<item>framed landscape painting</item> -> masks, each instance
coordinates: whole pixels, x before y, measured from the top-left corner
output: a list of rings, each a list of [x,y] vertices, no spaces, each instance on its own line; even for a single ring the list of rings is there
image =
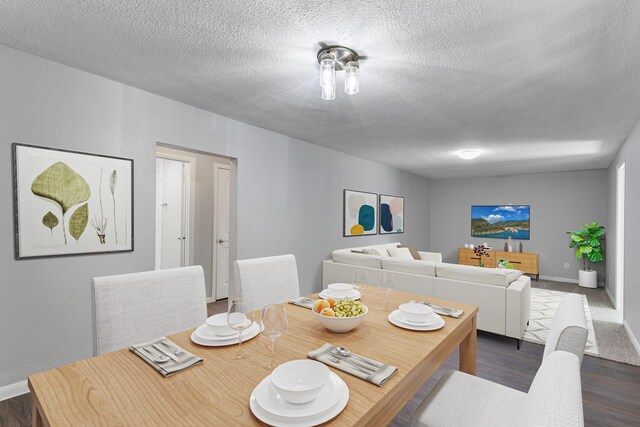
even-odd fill
[[[344,189],[344,194],[343,215],[344,219],[343,224],[343,237],[349,237],[363,235],[373,235],[377,234],[377,214],[376,210],[377,204],[377,194],[365,192],[348,190]]]
[[[385,234],[404,233],[404,197],[385,195],[382,194],[379,196],[380,234]]]
[[[499,238],[506,239],[510,237],[513,239],[530,240],[530,205],[483,205],[483,206],[471,206],[471,237],[478,237]]]
[[[133,251],[133,160],[13,143],[15,245],[16,259],[24,258],[124,251]]]

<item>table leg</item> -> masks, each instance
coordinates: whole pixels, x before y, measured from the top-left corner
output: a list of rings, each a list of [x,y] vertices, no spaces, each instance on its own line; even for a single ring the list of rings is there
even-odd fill
[[[459,370],[472,375],[476,375],[477,340],[476,316],[474,315],[471,322],[471,329],[468,334],[460,344],[459,347]]]
[[[34,398],[34,401],[32,405],[32,426],[35,427],[44,427],[44,424],[43,419],[38,409],[37,404]]]

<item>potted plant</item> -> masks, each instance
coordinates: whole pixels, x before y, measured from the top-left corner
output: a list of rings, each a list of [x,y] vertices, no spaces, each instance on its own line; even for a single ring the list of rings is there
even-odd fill
[[[583,268],[579,271],[579,285],[584,287],[593,288],[597,288],[597,272],[590,269],[590,264],[599,263],[603,261],[603,254],[601,245],[601,241],[604,236],[604,226],[599,226],[596,221],[591,224],[584,224],[584,230],[574,231],[567,231],[571,239],[570,248],[576,248],[576,258],[581,259]]]

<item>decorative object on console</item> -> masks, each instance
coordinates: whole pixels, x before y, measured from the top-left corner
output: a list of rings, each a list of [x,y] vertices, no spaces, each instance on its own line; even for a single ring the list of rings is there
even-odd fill
[[[497,260],[497,268],[511,269],[515,269],[514,265],[508,262],[510,260],[501,258]]]
[[[530,205],[480,205],[471,207],[471,237],[508,238],[530,240]]]
[[[504,247],[504,251],[507,252],[508,252],[508,244],[509,243],[505,242]]]
[[[365,192],[348,190],[344,189],[343,236],[348,237],[362,235],[373,235],[377,234],[377,229],[376,225],[377,217],[376,209],[378,194]]]
[[[569,245],[570,248],[576,248],[576,258],[582,260],[582,264],[583,268],[579,271],[579,285],[583,287],[593,288],[597,288],[597,272],[590,269],[590,263],[596,264],[603,261],[603,254],[601,245],[601,241],[604,237],[604,226],[599,226],[596,221],[590,224],[584,224],[584,230],[572,231],[565,232],[570,235],[571,241]]]
[[[23,258],[123,251],[133,251],[133,160],[15,143],[13,149],[15,217],[16,224],[15,253],[17,259]],[[92,227],[96,234],[88,232]]]
[[[467,243],[465,243],[464,246],[465,248],[469,248],[471,246]]]
[[[485,266],[494,268],[497,267],[497,259],[508,259],[509,263],[513,265],[515,270],[521,271],[527,274],[534,275],[538,278],[539,274],[538,260],[539,258],[538,253],[522,252],[524,253],[512,253],[503,251],[487,250],[489,255],[484,261]],[[473,266],[479,266],[480,257],[475,255],[473,250],[462,247],[458,249],[458,264]]]
[[[522,241],[520,242],[519,243],[519,252],[522,253],[523,251],[523,245]]]
[[[387,234],[404,233],[404,197],[391,196],[382,194],[379,196],[380,234]]]
[[[510,235],[508,238],[507,244],[508,248],[508,252],[513,252],[512,239]]]
[[[487,247],[483,244],[481,245],[475,246],[474,251],[475,255],[479,257],[479,265],[480,267],[484,267],[483,257],[489,257],[489,253],[487,251]]]

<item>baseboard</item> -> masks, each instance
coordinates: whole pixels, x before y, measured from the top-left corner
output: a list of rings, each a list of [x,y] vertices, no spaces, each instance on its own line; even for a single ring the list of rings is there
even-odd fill
[[[206,299],[206,303],[208,304],[214,302],[215,302],[215,298],[211,297],[207,297]]]
[[[574,279],[566,278],[551,276],[540,275],[539,278],[544,280],[548,280],[561,282],[572,283],[578,284],[578,279]]]
[[[23,381],[8,385],[0,388],[0,402],[29,392],[27,381]]]
[[[625,319],[623,322],[624,327],[627,332],[630,339],[638,354],[640,354],[640,344],[639,342],[633,333]]]
[[[610,301],[611,302],[613,307],[617,309],[615,300],[611,294],[608,288],[605,285],[605,290],[608,297],[609,297]]]

